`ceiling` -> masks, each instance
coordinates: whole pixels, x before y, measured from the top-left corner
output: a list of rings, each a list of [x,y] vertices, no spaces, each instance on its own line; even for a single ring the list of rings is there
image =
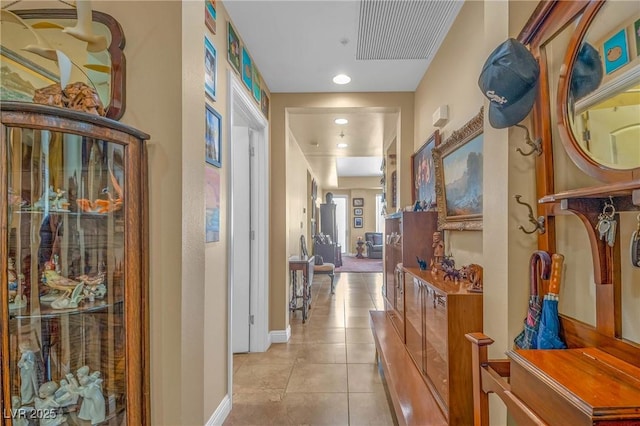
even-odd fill
[[[228,0],[223,3],[271,93],[356,92],[414,92],[462,5],[463,0],[352,0],[330,1],[307,0],[291,1],[257,0]],[[344,187],[341,177],[379,175],[383,146],[395,138],[398,112],[385,108],[297,108],[289,111],[289,129],[308,161],[321,187],[329,189]],[[338,173],[337,158],[369,157],[369,167],[360,161],[355,165],[346,167],[346,172]],[[338,73],[348,74],[352,80],[346,85],[335,85],[331,80]],[[348,124],[338,126],[333,120],[340,117],[349,120]],[[337,148],[339,142],[348,143],[348,148]]]

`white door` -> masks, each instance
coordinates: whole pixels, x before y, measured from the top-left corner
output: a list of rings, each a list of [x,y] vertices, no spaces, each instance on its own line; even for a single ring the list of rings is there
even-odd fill
[[[250,346],[250,328],[251,248],[251,192],[250,137],[249,127],[239,126],[233,126],[233,140],[231,144],[231,172],[234,188],[240,188],[232,193],[234,213],[233,218],[234,222],[232,240],[234,247],[232,289],[232,353],[240,353],[249,352]]]
[[[348,237],[347,232],[349,228],[348,226],[346,210],[347,200],[345,196],[334,196],[334,202],[336,205],[336,213],[337,235],[338,243],[340,244],[342,253],[349,253],[348,248],[346,244]]]

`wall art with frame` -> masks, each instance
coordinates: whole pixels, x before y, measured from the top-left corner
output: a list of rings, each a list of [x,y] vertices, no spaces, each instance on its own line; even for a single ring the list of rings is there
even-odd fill
[[[354,216],[363,216],[363,208],[354,208]]]
[[[353,207],[362,207],[364,204],[364,198],[353,198],[353,199],[352,203]]]
[[[210,105],[206,104],[205,117],[205,159],[207,163],[217,167],[221,167],[221,115],[216,111]]]
[[[217,75],[217,52],[212,42],[205,36],[204,42],[205,46],[205,94],[215,101],[216,99]]]
[[[434,162],[432,152],[435,147],[439,146],[441,141],[439,132],[437,129],[433,134],[429,136],[422,146],[411,156],[412,174],[412,186],[413,190],[412,199],[412,205],[417,201],[425,201],[428,206],[435,208],[436,202],[436,183]]]
[[[239,74],[241,74],[241,52],[242,48],[239,37],[238,37],[236,32],[231,23],[232,22],[228,22],[227,29],[227,58],[233,69]]]
[[[457,130],[439,146],[433,149],[436,180],[436,191],[438,218],[438,229],[463,230],[482,230],[483,194],[483,107],[479,113],[461,128]]]
[[[207,243],[219,241],[220,227],[220,173],[218,169],[209,166],[205,166],[205,242]]]
[[[247,88],[252,92],[253,84],[253,67],[252,60],[248,52],[244,46],[242,48],[242,70],[241,77],[242,75],[242,80]]]
[[[354,228],[363,228],[363,218],[361,217],[354,217]]]
[[[208,29],[214,34],[216,34],[216,0],[205,0],[205,23]]]

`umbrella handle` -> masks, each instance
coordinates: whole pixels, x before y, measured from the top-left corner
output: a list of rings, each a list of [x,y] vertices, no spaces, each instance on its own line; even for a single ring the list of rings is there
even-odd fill
[[[538,250],[533,253],[530,260],[530,295],[535,296],[539,294],[538,290],[539,286],[539,279],[547,280],[550,276],[551,268],[551,257],[546,251]]]
[[[558,295],[560,289],[562,269],[564,260],[564,255],[556,253],[552,255],[551,274],[549,289],[550,294]]]

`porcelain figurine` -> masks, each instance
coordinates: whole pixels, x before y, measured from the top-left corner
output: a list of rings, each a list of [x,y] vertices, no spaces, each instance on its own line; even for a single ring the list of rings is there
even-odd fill
[[[32,408],[28,407],[22,407],[21,403],[21,399],[18,395],[13,395],[11,399],[12,403],[12,409],[16,412],[20,412],[24,411],[25,415],[24,416],[20,415],[16,416],[12,418],[12,426],[29,426],[29,422],[27,418],[27,413]]]
[[[83,283],[78,283],[71,294],[65,292],[58,298],[51,303],[51,307],[55,309],[72,309],[77,308],[79,304],[85,297],[83,293],[84,285]]]
[[[65,379],[61,379],[59,389],[55,391],[54,397],[57,403],[62,407],[66,407],[77,404],[79,396],[77,392],[77,387],[75,387],[69,383],[69,380]]]
[[[83,398],[82,403],[78,417],[81,419],[90,421],[92,425],[102,423],[105,419],[105,412],[106,408],[105,399],[102,393],[102,380],[100,371],[94,371],[91,375],[87,375],[89,367],[85,366],[78,370],[79,393]]]
[[[21,401],[23,405],[32,403],[36,396],[38,387],[36,365],[36,358],[34,352],[24,345],[20,347],[22,353],[21,357],[17,364],[20,372],[21,386],[20,384],[21,396]]]
[[[36,410],[44,414],[39,421],[40,426],[56,426],[66,422],[66,416],[56,413],[56,415],[53,414],[54,410],[60,408],[60,404],[55,400],[55,393],[59,386],[54,381],[49,381],[42,384],[39,389],[39,397],[35,399],[34,405]]]

